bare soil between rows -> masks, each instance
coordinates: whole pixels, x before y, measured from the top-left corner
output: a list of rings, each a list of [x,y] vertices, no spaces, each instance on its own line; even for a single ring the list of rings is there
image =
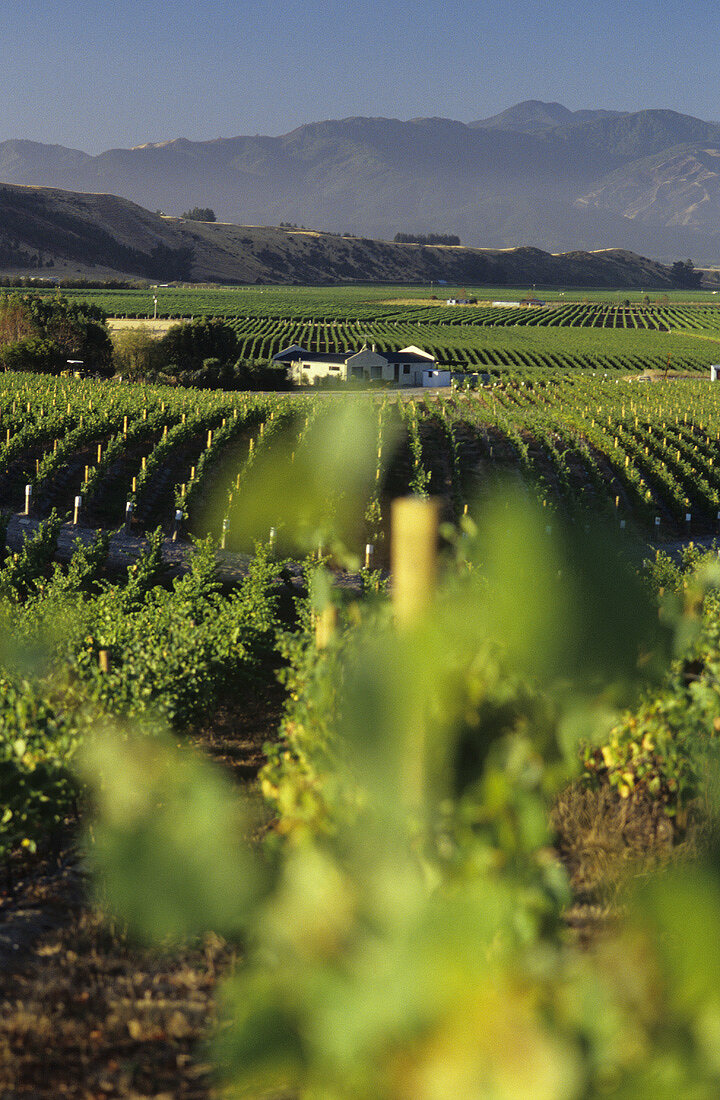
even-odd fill
[[[80,857],[69,833],[57,858],[30,861],[15,868],[15,892],[0,891],[0,1100],[20,1098],[134,1098],[205,1100],[215,1094],[203,1047],[214,1020],[213,997],[219,978],[232,970],[238,960],[232,947],[213,934],[183,950],[151,951],[136,947],[92,903]],[[275,737],[283,707],[283,690],[272,684],[222,708],[189,740],[245,784],[252,783],[264,761],[263,744]]]

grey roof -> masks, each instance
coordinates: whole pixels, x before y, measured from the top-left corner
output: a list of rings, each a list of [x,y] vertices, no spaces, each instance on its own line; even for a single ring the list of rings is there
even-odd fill
[[[422,356],[412,352],[380,352],[388,362],[395,363],[421,363],[428,365],[431,360],[426,356]]]
[[[273,361],[284,362],[291,361],[297,357],[299,353],[306,355],[308,354],[305,349],[298,345],[293,345],[282,350],[271,358]]]

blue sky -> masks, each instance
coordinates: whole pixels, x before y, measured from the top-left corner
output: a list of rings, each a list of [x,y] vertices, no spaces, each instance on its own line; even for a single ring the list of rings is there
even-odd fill
[[[245,134],[281,134],[305,122],[356,115],[381,115],[402,118],[437,115],[470,122],[528,98],[560,101],[570,108],[597,107],[630,110],[661,106],[715,120],[720,119],[716,71],[720,45],[720,15],[717,0],[595,0],[467,0],[405,0],[396,4],[356,0],[3,0],[0,14],[0,140],[19,137],[94,151],[184,136],[196,140]]]

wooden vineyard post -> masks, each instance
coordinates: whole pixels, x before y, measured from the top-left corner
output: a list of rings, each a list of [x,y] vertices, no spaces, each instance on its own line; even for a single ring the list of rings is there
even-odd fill
[[[180,509],[175,509],[174,524],[172,536],[172,541],[176,542],[178,538],[183,520],[183,511]]]
[[[415,496],[395,499],[391,506],[391,570],[392,600],[395,622],[399,632],[409,631],[419,622],[431,603],[437,580],[437,552],[439,517],[439,501]],[[420,810],[423,804],[426,781],[426,716],[418,699],[417,711],[407,715],[407,738],[402,750],[401,779],[405,800],[409,808]]]
[[[316,617],[315,622],[315,640],[317,649],[322,650],[326,648],[330,642],[335,632],[337,623],[337,609],[332,603],[328,603]]]
[[[437,551],[439,516],[439,504],[437,500],[411,496],[393,500],[391,507],[391,565],[393,610],[397,626],[402,629],[414,626],[430,603],[435,589],[437,573]]]
[[[106,674],[109,673],[109,653],[107,649],[100,649],[98,653],[98,659],[99,669],[102,674]]]

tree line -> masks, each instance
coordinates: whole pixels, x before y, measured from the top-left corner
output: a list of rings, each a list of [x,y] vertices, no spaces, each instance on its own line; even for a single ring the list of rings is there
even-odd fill
[[[241,358],[238,337],[233,327],[220,318],[198,318],[171,327],[161,339],[155,339],[141,329],[129,329],[114,336],[116,371],[131,380],[212,389],[235,390],[274,390],[287,388],[286,368],[260,361],[252,361]]]
[[[393,243],[407,243],[425,245],[440,245],[459,246],[461,243],[460,237],[452,234],[440,234],[436,233],[424,234],[414,234],[398,232],[393,239]]]
[[[216,216],[212,208],[205,208],[195,207],[185,212],[181,216],[183,219],[208,222],[216,222]]]
[[[0,295],[0,369],[57,375],[67,370],[108,378],[116,373],[132,380],[189,386],[207,389],[280,389],[286,386],[286,371],[268,363],[243,360],[237,335],[233,327],[219,318],[201,318],[172,326],[160,340],[140,328],[110,333],[105,312],[97,305],[72,301],[59,294],[54,297],[17,293]]]
[[[99,306],[80,301],[72,302],[60,295],[53,297],[37,295],[2,294],[0,298],[0,364],[6,370],[28,371],[40,373],[57,374],[69,368],[69,360],[81,363],[84,372],[107,377],[113,373],[113,348],[106,322],[106,314]]]

